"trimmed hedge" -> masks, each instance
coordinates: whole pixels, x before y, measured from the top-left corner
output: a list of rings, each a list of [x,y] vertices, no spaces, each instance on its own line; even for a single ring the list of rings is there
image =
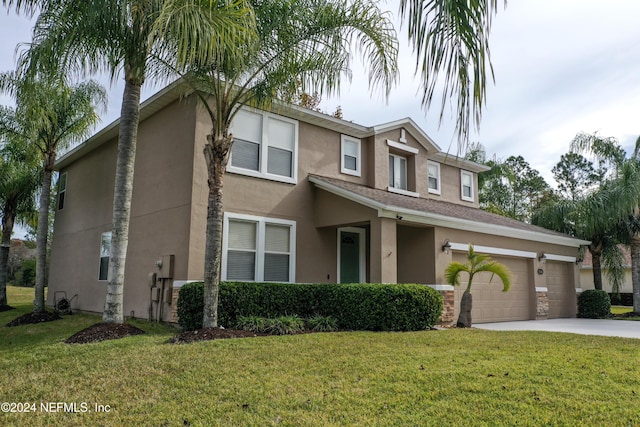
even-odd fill
[[[441,294],[428,286],[413,284],[303,284],[226,282],[221,284],[219,298],[219,325],[235,325],[238,317],[247,316],[256,316],[271,318],[292,315],[308,318],[315,315],[330,316],[336,319],[338,328],[348,330],[398,331],[421,330],[432,327],[441,316],[443,305]],[[178,300],[178,313],[180,325],[188,331],[202,327],[203,306],[202,301],[203,283],[188,283],[181,288]]]
[[[577,317],[582,318],[604,318],[611,314],[610,310],[611,306],[609,295],[605,291],[601,290],[591,289],[592,290],[587,290],[581,293],[578,298],[578,310]]]
[[[202,282],[192,282],[186,284],[180,288],[177,303],[177,313],[180,325],[184,330],[189,331],[201,329],[203,324],[204,302],[204,287]]]

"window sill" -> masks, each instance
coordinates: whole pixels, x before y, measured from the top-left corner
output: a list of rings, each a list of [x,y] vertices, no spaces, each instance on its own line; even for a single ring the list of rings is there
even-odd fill
[[[361,172],[347,169],[341,169],[341,173],[344,174],[359,177],[361,177]]]
[[[418,198],[420,197],[419,193],[406,190],[399,189],[392,187],[387,187],[387,190],[390,192],[407,196]]]
[[[228,166],[226,170],[228,172],[240,175],[263,179],[273,181],[291,184],[297,184],[296,177],[288,177],[265,173],[260,172],[247,169],[244,169],[231,166]]]

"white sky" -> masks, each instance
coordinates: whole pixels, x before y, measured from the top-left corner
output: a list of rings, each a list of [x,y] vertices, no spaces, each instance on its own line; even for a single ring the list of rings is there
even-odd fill
[[[512,0],[496,17],[491,37],[492,62],[495,70],[495,85],[489,84],[486,108],[479,133],[473,134],[471,140],[480,142],[486,147],[487,155],[505,158],[511,155],[521,155],[552,184],[551,169],[568,150],[571,139],[579,131],[617,137],[629,151],[640,132],[637,122],[640,111],[640,26],[636,24],[640,11],[640,2],[636,0],[610,0],[606,2],[591,0]],[[341,105],[345,119],[364,125],[375,125],[410,116],[444,149],[457,152],[453,118],[448,109],[443,125],[438,127],[439,101],[426,115],[420,104],[417,79],[413,77],[414,61],[403,30],[398,29],[401,42],[400,82],[386,103],[377,93],[371,96],[362,70],[355,66],[351,84],[344,84],[339,98],[325,99],[320,107],[332,113],[337,105]],[[25,17],[0,11],[0,70],[12,70],[14,66],[16,43],[29,42],[31,23]],[[111,87],[105,79],[104,83],[109,89],[109,106],[100,127],[105,126],[118,117],[123,86],[121,82]],[[397,14],[397,0],[388,0],[385,6]],[[144,99],[161,88],[148,86],[143,92]],[[6,104],[11,101],[0,96],[0,103]]]

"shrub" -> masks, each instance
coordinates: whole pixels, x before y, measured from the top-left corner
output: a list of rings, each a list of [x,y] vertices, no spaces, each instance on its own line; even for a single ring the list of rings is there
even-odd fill
[[[580,318],[603,318],[610,315],[611,302],[609,296],[606,291],[593,289],[582,292],[578,298],[578,312],[577,316]]]
[[[271,319],[294,314],[303,318],[309,318],[316,315],[333,317],[336,321],[337,328],[348,330],[384,330],[393,331],[422,330],[432,327],[440,317],[443,305],[441,295],[430,287],[414,284],[306,284],[225,282],[220,284],[219,305],[219,323],[224,326],[236,325],[241,316],[256,316]],[[202,327],[203,300],[203,283],[191,283],[182,287],[178,301],[179,324],[186,330],[194,330]]]
[[[257,316],[240,316],[237,321],[236,326],[240,329],[258,333],[263,333],[277,335],[285,335],[298,333],[304,330],[304,320],[293,314],[292,316],[283,316],[270,319]]]
[[[337,321],[334,317],[328,316],[314,315],[306,320],[306,328],[313,331],[318,332],[329,332],[334,331],[338,329],[337,325]]]
[[[182,328],[186,331],[201,329],[203,324],[204,296],[204,286],[202,282],[191,282],[193,283],[188,283],[181,287],[178,298],[177,305],[178,322]]]
[[[306,319],[316,315],[332,317],[337,320],[337,328],[352,330],[421,330],[429,328],[436,323],[442,312],[442,297],[438,292],[426,286],[413,284],[305,284],[225,282],[221,284],[219,298],[219,323],[224,326],[236,325],[240,316],[257,316],[271,319],[294,314]],[[198,285],[199,292],[196,301],[191,293],[195,285],[187,284],[181,291],[181,295],[186,286],[190,295],[183,298],[188,307],[183,307],[180,296],[178,303],[178,314],[181,318],[179,324],[185,328],[201,328],[202,306],[194,306],[194,301],[201,304],[202,296],[202,284]],[[188,316],[188,320],[182,320],[182,316]]]
[[[286,335],[298,333],[304,330],[304,320],[296,315],[291,315],[289,316],[281,316],[277,318],[273,319],[267,319],[266,323],[267,327],[266,332],[271,334],[278,335]]]
[[[255,316],[239,316],[236,323],[236,328],[253,332],[260,333],[265,333],[267,329],[267,319],[263,317]]]

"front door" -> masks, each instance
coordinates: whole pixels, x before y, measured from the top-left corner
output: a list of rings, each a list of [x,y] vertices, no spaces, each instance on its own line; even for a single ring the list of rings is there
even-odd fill
[[[364,252],[365,229],[349,227],[338,229],[338,236],[339,241],[338,250],[338,283],[361,283],[365,281],[364,272],[364,265],[365,261]]]

